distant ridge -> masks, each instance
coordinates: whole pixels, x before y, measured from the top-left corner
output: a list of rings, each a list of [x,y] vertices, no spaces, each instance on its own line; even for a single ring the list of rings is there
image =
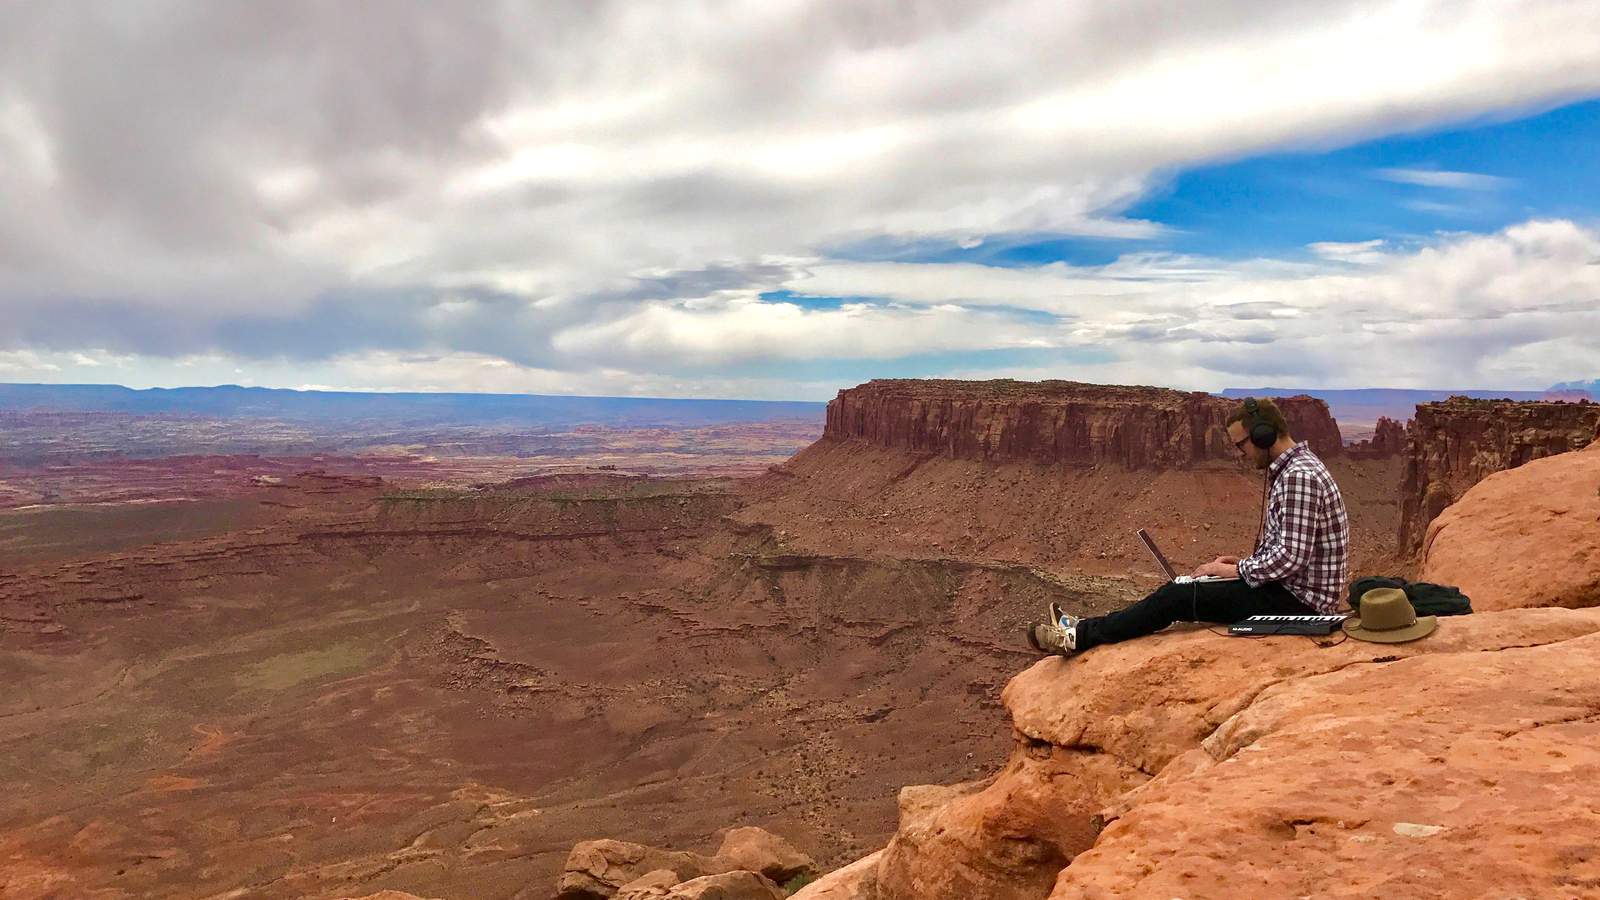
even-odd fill
[[[109,412],[150,415],[188,415],[221,418],[267,418],[291,421],[382,420],[395,424],[479,424],[488,423],[553,425],[592,424],[639,426],[660,425],[710,425],[720,423],[804,419],[822,421],[826,405],[820,402],[607,397],[519,394],[433,393],[386,393],[309,391],[229,385],[202,387],[135,389],[112,385],[0,384],[0,410],[43,409],[75,412]]]
[[[1574,381],[1558,383],[1550,388],[1551,391],[1583,391],[1600,400],[1600,378],[1589,381]]]
[[[1222,396],[1238,398],[1250,396],[1287,396],[1305,394],[1331,401],[1336,399],[1342,402],[1380,402],[1395,401],[1438,402],[1453,396],[1464,396],[1474,399],[1538,400],[1545,396],[1549,391],[1515,391],[1472,389],[1397,389],[1379,388],[1357,389],[1328,389],[1260,387],[1256,388],[1228,388],[1221,391]],[[1549,390],[1563,389],[1559,385]]]

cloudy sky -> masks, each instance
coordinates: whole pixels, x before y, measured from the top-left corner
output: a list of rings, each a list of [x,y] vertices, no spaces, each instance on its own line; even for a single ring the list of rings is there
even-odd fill
[[[916,2],[912,0],[513,3],[65,1],[0,4],[0,380],[823,399],[839,388],[878,376],[1045,377],[1214,389],[1229,386],[1537,388],[1600,375],[1600,4],[1577,2]]]

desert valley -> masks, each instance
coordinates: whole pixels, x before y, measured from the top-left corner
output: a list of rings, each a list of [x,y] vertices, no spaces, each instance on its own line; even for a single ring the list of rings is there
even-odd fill
[[[699,875],[720,878],[709,854],[728,830],[759,825],[811,858],[791,887],[854,862],[799,894],[831,898],[1171,896],[1196,876],[1283,896],[1353,873],[1373,854],[1400,854],[1388,878],[1322,896],[1423,896],[1413,857],[1440,868],[1513,843],[1527,864],[1499,869],[1508,892],[1600,891],[1600,869],[1576,840],[1594,833],[1595,639],[1600,589],[1596,530],[1600,405],[1460,399],[1421,405],[1407,432],[1391,421],[1372,439],[1347,446],[1325,403],[1308,397],[1283,402],[1293,429],[1329,461],[1352,511],[1355,574],[1395,574],[1463,585],[1479,611],[1388,657],[1380,645],[1232,639],[1191,628],[1068,661],[1035,657],[1020,632],[1052,600],[1077,613],[1110,610],[1160,583],[1133,530],[1149,527],[1180,566],[1251,545],[1260,481],[1231,461],[1221,427],[1233,402],[1203,394],[1054,382],[877,381],[844,391],[827,407],[824,433],[785,462],[658,470],[593,459],[543,460],[540,472],[394,455],[102,457],[5,464],[0,532],[0,639],[8,691],[0,703],[0,891],[9,897],[357,897],[388,890],[438,897],[608,897],[651,868],[682,869],[624,896],[746,896],[672,890]],[[1391,827],[1385,809],[1441,800],[1427,759],[1447,760],[1455,776],[1493,764],[1503,774],[1417,826],[1451,830],[1429,842]],[[1227,842],[1281,855],[1284,865],[1205,875]],[[1210,793],[1211,782],[1272,795],[1250,810]],[[1539,676],[1513,710],[1497,685],[1521,671]],[[1390,757],[1375,772],[1370,752],[1395,740],[1436,744]],[[1398,691],[1388,717],[1358,702],[1365,692]],[[1416,741],[1384,737],[1401,719],[1417,723]],[[1317,771],[1262,782],[1246,756],[1275,772]],[[1562,816],[1568,843],[1553,843],[1544,816]],[[1486,803],[1526,810],[1514,823],[1488,814]],[[1487,566],[1487,547],[1518,561]]]
[[[0,900],[1600,900],[1600,133],[1600,2],[1400,0],[1229,3],[870,0],[424,3],[90,0],[0,6]]]

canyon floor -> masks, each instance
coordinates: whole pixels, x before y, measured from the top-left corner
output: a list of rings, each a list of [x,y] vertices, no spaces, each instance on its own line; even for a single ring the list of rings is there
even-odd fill
[[[205,492],[185,491],[182,477],[134,499],[119,493],[115,463],[69,503],[0,511],[0,674],[10,688],[0,702],[0,887],[6,897],[335,897],[393,888],[427,896],[546,897],[572,844],[596,836],[707,850],[720,828],[755,823],[785,836],[826,866],[863,856],[894,833],[898,787],[959,782],[994,771],[1012,746],[999,689],[1033,659],[1019,633],[1050,599],[1087,613],[1122,604],[1157,583],[1131,529],[1151,526],[1180,565],[1249,546],[1259,483],[1231,466],[1153,473],[917,459],[847,442],[821,442],[779,469],[756,477],[635,477],[595,471],[517,479],[469,488],[353,474],[208,469]],[[1357,527],[1357,573],[1395,570],[1397,460],[1334,461]]]

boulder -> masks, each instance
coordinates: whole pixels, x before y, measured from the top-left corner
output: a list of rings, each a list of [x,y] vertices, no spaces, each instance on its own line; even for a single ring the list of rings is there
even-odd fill
[[[879,851],[832,872],[807,885],[791,896],[791,900],[877,900],[877,869],[882,853]]]
[[[813,860],[784,839],[759,827],[742,827],[728,831],[716,856],[657,849],[639,844],[613,840],[592,840],[573,846],[557,886],[557,900],[601,900],[614,897],[623,900],[681,896],[708,897],[760,896],[761,883],[778,884],[816,869]]]
[[[665,895],[668,900],[786,900],[786,892],[774,882],[759,873],[741,870],[699,877],[676,885]]]
[[[684,879],[725,871],[726,867],[709,858],[699,854],[661,850],[638,844],[612,840],[592,840],[578,843],[570,852],[557,885],[557,900],[604,900],[616,894],[622,886],[658,870],[669,870]]]
[[[751,826],[731,829],[726,835],[715,857],[730,868],[757,872],[779,883],[783,883],[799,874],[815,872],[815,864],[812,858],[801,852],[783,838],[758,827]]]
[[[670,870],[662,869],[652,871],[620,887],[614,896],[614,900],[653,900],[653,898],[665,898],[670,892],[671,888],[678,884],[680,880],[676,873]]]
[[[1532,606],[1586,607],[1600,605],[1600,444],[1598,440],[1586,449],[1547,457],[1486,477],[1431,522],[1424,543],[1423,580],[1459,586],[1479,611]]]

